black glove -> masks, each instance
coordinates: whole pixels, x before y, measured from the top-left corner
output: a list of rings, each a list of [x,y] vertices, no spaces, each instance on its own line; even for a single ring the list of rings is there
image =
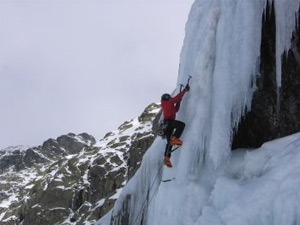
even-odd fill
[[[188,91],[190,90],[190,87],[188,83],[185,87],[185,90]]]

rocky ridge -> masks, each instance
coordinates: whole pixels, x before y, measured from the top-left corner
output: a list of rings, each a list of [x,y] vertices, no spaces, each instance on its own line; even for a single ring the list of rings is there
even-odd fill
[[[35,147],[24,147],[20,146],[7,148],[0,151],[0,225],[14,224],[31,225],[72,224],[76,225],[83,224],[91,224],[107,213],[112,207],[123,187],[139,167],[143,155],[154,140],[154,134],[152,130],[152,123],[160,108],[159,104],[150,104],[140,116],[124,123],[115,131],[107,133],[104,138],[97,142],[91,135],[84,133],[76,135],[72,133],[45,141],[42,145]]]

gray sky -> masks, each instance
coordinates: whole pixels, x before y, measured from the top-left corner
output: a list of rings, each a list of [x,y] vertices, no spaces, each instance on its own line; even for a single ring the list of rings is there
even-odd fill
[[[98,140],[106,133],[117,128],[124,121],[138,116],[148,104],[159,101],[162,93],[171,91],[175,87],[178,71],[179,58],[184,36],[184,28],[193,0],[40,0],[0,0],[0,147],[22,144],[27,145],[38,145],[49,138],[55,138],[62,134],[88,132]]]

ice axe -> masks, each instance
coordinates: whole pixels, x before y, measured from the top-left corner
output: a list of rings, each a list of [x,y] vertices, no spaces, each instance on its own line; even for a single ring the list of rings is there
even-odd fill
[[[190,74],[189,77],[187,81],[187,85],[190,85],[189,84],[190,80],[192,77]],[[183,87],[186,86],[186,85],[180,84],[180,92],[181,92]]]
[[[189,85],[189,82],[192,77],[190,74],[189,77],[187,81],[187,84],[185,85]],[[182,84],[180,84],[180,92],[181,92],[183,87],[186,87]],[[180,105],[181,100],[178,104]]]
[[[182,84],[180,84],[180,92],[183,90],[181,89],[185,86]]]
[[[189,82],[192,77],[190,74],[187,82],[187,85],[189,85]]]

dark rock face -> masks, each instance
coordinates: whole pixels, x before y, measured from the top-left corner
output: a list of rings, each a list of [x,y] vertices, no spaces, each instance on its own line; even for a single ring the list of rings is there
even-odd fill
[[[26,151],[23,161],[24,159],[24,163],[26,167],[31,167],[35,165],[35,164],[42,163],[46,162],[46,160],[39,155],[34,149],[31,148]]]
[[[155,134],[157,134],[159,131],[159,121],[162,115],[162,110],[160,110],[157,114],[153,122],[152,132]]]
[[[154,140],[154,137],[150,135],[152,133],[149,133],[149,135],[143,138],[137,138],[136,141],[133,142],[129,150],[130,158],[129,162],[128,163],[128,179],[131,179],[132,177],[138,169],[142,160],[142,158],[146,151],[152,144]]]
[[[156,104],[150,104],[138,118],[139,122],[143,123],[152,122],[152,130],[146,133],[140,133],[136,134],[136,137],[133,137],[134,140],[131,145],[129,151],[129,156],[130,160],[128,162],[128,180],[132,178],[132,177],[138,169],[142,160],[142,158],[144,155],[146,151],[152,144],[155,138],[154,126],[156,125],[155,121],[158,116],[156,115],[158,115],[157,111],[153,112],[153,109],[157,109],[161,107],[160,106]]]
[[[152,119],[156,116],[157,112],[155,110],[154,112],[151,110],[155,109],[160,108],[158,104],[153,103],[151,104],[150,104],[138,118],[138,119],[141,123],[145,123],[154,120]]]
[[[94,137],[88,134],[84,133],[80,134],[76,136],[76,135],[72,133],[68,133],[70,134],[59,136],[56,140],[54,139],[50,139],[44,142],[41,148],[42,148],[43,153],[47,155],[49,157],[53,157],[55,158],[61,156],[65,156],[69,154],[75,154],[79,152],[86,146],[90,146],[96,143],[96,141]],[[76,140],[79,139],[81,140]]]
[[[27,167],[32,167],[34,164],[46,162],[46,160],[38,154],[37,153],[34,148],[30,148],[25,151],[19,151],[17,150],[12,152],[8,154],[3,155],[2,158],[0,155],[0,172],[3,172],[7,170],[11,167],[17,171],[19,171],[26,168]]]
[[[292,41],[291,49],[282,56],[282,83],[279,92],[279,96],[277,95],[276,72],[276,57],[275,53],[276,39],[276,31],[274,5],[270,6],[272,7],[267,6],[267,10],[263,17],[262,26],[261,60],[260,65],[260,74],[257,78],[257,91],[253,94],[252,109],[242,118],[238,128],[234,135],[233,139],[232,148],[255,148],[260,147],[263,143],[274,139],[292,134],[300,131],[300,47],[299,39],[300,35],[300,31],[299,27],[294,31]],[[298,25],[300,21],[298,16]]]
[[[96,143],[95,138],[85,133],[77,135],[71,133],[70,134],[61,136],[56,139],[50,139],[44,142],[42,146],[30,148],[24,151],[16,150],[11,152],[3,151],[0,154],[0,172],[3,172],[11,167],[18,171],[27,168],[32,167],[37,164],[42,163],[64,156],[71,154],[75,154],[81,151],[85,147],[87,147]],[[79,141],[76,139],[78,138],[82,139]]]
[[[42,148],[43,153],[48,157],[52,158],[54,157],[65,156],[66,154],[66,152],[62,149],[60,147],[56,140],[52,139],[49,139],[43,143]]]

